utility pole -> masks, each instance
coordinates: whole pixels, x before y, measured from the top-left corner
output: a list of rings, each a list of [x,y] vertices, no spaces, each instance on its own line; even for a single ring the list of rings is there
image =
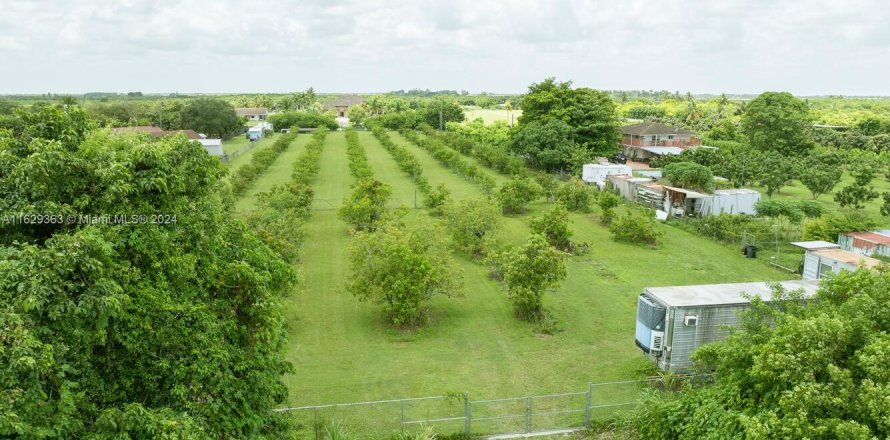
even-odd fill
[[[440,101],[439,121],[439,131],[443,131],[443,103],[444,102]]]

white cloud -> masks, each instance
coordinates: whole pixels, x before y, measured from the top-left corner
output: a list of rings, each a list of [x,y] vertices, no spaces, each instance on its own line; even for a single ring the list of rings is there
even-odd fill
[[[387,0],[374,3],[360,0],[328,1],[259,0],[247,3],[228,0],[73,0],[69,1],[21,0],[5,5],[0,20],[0,57],[14,69],[0,69],[0,92],[79,92],[95,90],[163,92],[290,91],[312,86],[322,91],[380,91],[418,87],[519,92],[532,82],[552,75],[591,87],[690,90],[696,92],[758,92],[769,88],[801,93],[890,94],[890,86],[880,72],[890,69],[890,6],[882,0],[741,0],[517,1],[479,0],[431,1]]]

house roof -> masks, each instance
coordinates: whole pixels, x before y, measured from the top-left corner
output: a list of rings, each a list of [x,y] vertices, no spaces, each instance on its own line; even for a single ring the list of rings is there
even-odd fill
[[[668,306],[682,307],[687,306],[714,306],[740,304],[746,304],[751,301],[742,295],[760,296],[764,301],[772,301],[772,292],[771,283],[765,282],[751,282],[747,283],[712,284],[683,286],[655,287],[648,287],[644,289],[644,293],[648,294]],[[778,284],[788,291],[803,289],[806,297],[813,296],[818,288],[818,282],[807,280],[778,281]]]
[[[323,105],[324,108],[349,107],[362,104],[366,100],[360,96],[352,94],[354,95],[341,95],[334,98],[325,102]]]
[[[235,108],[234,110],[238,116],[253,116],[266,115],[268,112],[267,108]]]
[[[163,136],[167,134],[167,132],[161,128],[156,126],[133,126],[129,127],[118,127],[112,128],[112,133],[146,133],[150,135],[155,138]]]
[[[852,232],[842,233],[842,235],[853,237],[853,238],[877,244],[885,245],[890,246],[890,236],[874,232],[869,232]]]
[[[813,254],[840,262],[857,265],[861,264],[870,269],[880,266],[882,262],[874,258],[839,249],[824,249],[815,251],[814,250]]]
[[[695,133],[691,131],[676,127],[669,126],[665,124],[654,122],[643,122],[622,127],[623,134],[638,135],[695,135]]]
[[[835,249],[841,248],[838,244],[837,244],[826,241],[819,240],[817,241],[809,241],[791,242],[792,245],[808,250]]]
[[[199,140],[205,138],[195,131],[191,129],[187,129],[185,130],[180,130],[165,132],[165,135],[175,135],[181,133],[185,135],[188,139],[193,140]]]
[[[674,155],[682,153],[683,149],[679,147],[638,147],[642,150],[658,155]]]
[[[709,195],[700,193],[694,191],[681,188],[674,187],[668,186],[664,186],[664,189],[676,192],[684,193],[686,196],[686,198],[706,198],[710,197]]]

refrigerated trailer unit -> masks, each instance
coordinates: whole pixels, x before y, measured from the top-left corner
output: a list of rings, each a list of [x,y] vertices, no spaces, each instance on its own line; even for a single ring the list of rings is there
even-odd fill
[[[739,313],[751,304],[745,295],[758,296],[768,303],[772,298],[771,283],[763,282],[718,284],[644,288],[638,299],[636,330],[636,344],[662,371],[689,372],[693,366],[690,357],[694,350],[705,344],[720,341],[727,337],[731,329],[740,325]],[[818,282],[809,279],[777,282],[787,291],[803,289],[805,298],[811,296],[817,291]]]

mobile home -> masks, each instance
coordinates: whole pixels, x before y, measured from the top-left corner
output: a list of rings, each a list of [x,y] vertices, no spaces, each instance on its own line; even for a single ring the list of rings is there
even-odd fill
[[[750,302],[745,295],[758,296],[768,303],[772,298],[771,283],[764,282],[658,287],[646,287],[638,298],[635,343],[662,371],[687,372],[693,367],[690,357],[694,350],[705,344],[723,340],[729,333],[729,329],[740,325],[740,312],[748,307]],[[803,289],[805,298],[814,295],[818,286],[818,281],[794,280],[777,283],[788,291]]]

